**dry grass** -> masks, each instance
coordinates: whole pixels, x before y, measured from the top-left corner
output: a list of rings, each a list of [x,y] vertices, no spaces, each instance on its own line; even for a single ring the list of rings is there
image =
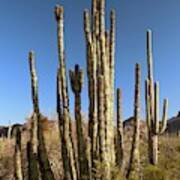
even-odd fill
[[[169,180],[169,179],[174,180],[180,180],[180,137],[174,136],[161,136],[159,143],[159,167],[155,168],[148,165],[147,156],[147,141],[146,130],[142,127],[140,148],[141,154],[141,162],[142,172],[147,176],[142,179],[147,180],[153,180],[154,175],[156,180],[160,179]],[[60,143],[59,136],[58,127],[57,123],[53,122],[49,123],[45,122],[44,126],[44,130],[46,142],[47,149],[52,168],[54,173],[57,180],[60,180],[62,176],[62,163],[60,149]],[[0,139],[0,180],[13,180],[13,175],[14,171],[13,164],[14,144],[14,140]],[[26,147],[26,143],[29,139],[29,135],[28,130],[23,132],[22,136],[23,162],[23,169],[25,180],[27,179],[27,168]],[[132,133],[132,129],[125,129],[125,144],[126,150],[125,152],[126,156],[126,164],[128,163]],[[76,138],[74,130],[74,138]],[[115,168],[115,172],[119,172]]]

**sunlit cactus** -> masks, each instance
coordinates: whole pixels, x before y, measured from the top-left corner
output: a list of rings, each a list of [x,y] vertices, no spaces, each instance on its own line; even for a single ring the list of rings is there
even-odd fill
[[[134,128],[132,144],[130,158],[128,170],[127,175],[127,179],[139,180],[140,176],[139,172],[140,170],[140,155],[139,150],[140,132],[140,123],[141,109],[140,104],[141,86],[141,72],[140,65],[138,64],[136,64],[135,71],[135,91],[134,108]]]
[[[88,160],[87,158],[85,149],[86,149],[85,139],[83,131],[82,117],[81,112],[81,94],[83,83],[83,72],[79,67],[78,65],[75,65],[75,70],[70,70],[69,73],[71,85],[71,87],[75,97],[75,111],[76,129],[77,136],[78,154],[78,162],[80,174],[79,175],[79,179],[85,179],[85,177],[87,178],[89,170],[88,167]]]
[[[38,163],[41,174],[41,178],[45,180],[53,180],[55,179],[53,173],[51,169],[50,163],[48,159],[47,151],[45,145],[45,140],[44,138],[42,125],[41,121],[42,115],[40,114],[38,96],[38,83],[36,71],[35,66],[35,60],[33,51],[32,50],[29,54],[29,63],[31,79],[32,100],[33,102],[33,110],[31,136],[29,147],[28,149],[33,151],[28,153],[35,156],[33,158],[32,156],[33,164],[36,157],[38,159]],[[38,172],[32,172],[37,175],[35,178],[38,178]],[[34,171],[37,171],[37,168],[35,168]],[[31,158],[29,158],[30,162],[31,160]],[[29,170],[31,171],[32,169],[30,168]],[[31,164],[31,162],[28,163]],[[37,167],[36,164],[35,167]]]
[[[71,123],[69,109],[69,104],[68,89],[67,82],[65,58],[64,45],[64,10],[62,6],[57,5],[55,8],[55,16],[57,23],[57,35],[58,49],[59,67],[59,71],[61,79],[60,79],[62,98],[62,105],[63,129],[63,134],[62,141],[64,150],[62,150],[62,157],[64,156],[67,158],[63,158],[64,172],[64,178],[70,180],[68,179],[76,180],[78,176],[77,164],[75,156],[74,145],[72,141],[71,127]]]
[[[167,118],[168,100],[166,99],[164,100],[163,111],[162,120],[162,124],[160,124],[159,119],[159,84],[158,82],[154,83],[153,76],[153,66],[152,47],[152,34],[151,30],[147,30],[147,55],[148,73],[148,77],[145,84],[145,90],[146,110],[146,119],[148,130],[148,142],[149,162],[154,165],[158,165],[158,136],[163,133],[165,132],[167,125]]]

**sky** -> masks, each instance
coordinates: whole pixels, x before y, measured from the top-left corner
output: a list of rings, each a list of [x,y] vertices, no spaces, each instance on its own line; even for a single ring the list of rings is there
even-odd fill
[[[32,111],[32,107],[30,81],[28,61],[28,54],[29,50],[34,50],[36,54],[36,64],[39,81],[39,95],[41,112],[49,116],[55,115],[56,107],[56,75],[58,62],[57,55],[56,22],[54,16],[54,6],[57,4],[63,5],[65,10],[65,45],[67,69],[71,68],[78,63],[86,71],[86,60],[85,41],[83,29],[83,12],[85,8],[90,8],[91,0],[33,0],[29,1],[21,0],[1,0],[0,3],[0,124],[7,125],[11,120],[11,123],[23,123]],[[169,101],[169,117],[175,116],[180,109],[180,21],[179,0],[138,0],[134,1],[126,0],[107,0],[107,6],[106,17],[109,19],[110,8],[115,8],[117,17],[116,50],[116,76],[115,84],[122,89],[123,97],[123,117],[125,119],[133,115],[134,93],[134,69],[136,61],[141,64],[142,72],[142,97],[141,95],[142,103],[142,119],[144,116],[144,80],[147,74],[146,55],[146,29],[152,29],[153,33],[154,71],[156,81],[157,79],[160,83],[160,104],[161,110],[163,98],[168,97]],[[88,106],[87,79],[86,77],[82,97],[82,102],[83,112],[87,114]],[[71,110],[73,113],[73,107],[74,99],[69,86]],[[107,29],[109,27],[107,19]]]

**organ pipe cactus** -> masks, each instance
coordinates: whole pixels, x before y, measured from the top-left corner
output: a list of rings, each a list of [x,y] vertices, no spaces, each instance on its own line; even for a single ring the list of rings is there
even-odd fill
[[[22,166],[21,155],[22,155],[21,150],[21,132],[19,128],[18,128],[16,132],[15,145],[15,162],[14,160],[15,164],[15,180],[23,180]]]
[[[82,120],[81,111],[81,99],[80,95],[82,90],[83,82],[83,72],[79,67],[78,65],[75,65],[75,70],[70,70],[69,73],[71,85],[72,90],[75,96],[75,111],[76,129],[77,136],[78,152],[78,161],[80,174],[78,175],[80,176],[79,179],[86,179],[88,176],[89,178],[88,171],[89,173],[88,167],[88,163],[85,148],[86,150],[86,146],[84,137]]]
[[[141,85],[140,80],[141,82],[141,76],[140,65],[138,64],[136,64],[135,75],[135,92],[134,109],[134,130],[132,144],[131,152],[130,157],[129,165],[127,175],[127,179],[139,180],[140,160],[139,147],[140,129],[139,131],[140,125],[140,112],[141,114],[140,105],[140,93]]]
[[[164,101],[163,110],[162,121],[162,125],[160,125],[159,118],[159,84],[158,82],[154,83],[153,78],[153,64],[152,45],[152,34],[151,30],[147,30],[147,55],[148,73],[148,77],[145,84],[145,90],[146,110],[146,119],[148,130],[148,140],[149,162],[154,165],[158,165],[158,136],[163,133],[164,133],[167,126],[167,117],[168,101],[166,98]]]
[[[64,10],[62,6],[57,5],[55,8],[55,16],[57,23],[57,31],[58,51],[59,65],[61,81],[60,82],[61,86],[62,100],[62,104],[63,110],[62,108],[63,124],[63,145],[65,149],[66,150],[62,152],[66,152],[67,158],[63,160],[63,163],[65,167],[64,174],[64,178],[70,180],[68,179],[76,180],[78,176],[78,171],[77,167],[75,154],[73,142],[72,143],[71,124],[69,110],[69,104],[68,89],[66,75],[66,71],[64,45]]]
[[[105,0],[100,1],[98,0],[92,0],[92,16],[90,17],[88,9],[84,11],[84,28],[86,40],[87,54],[87,70],[88,78],[89,100],[89,134],[91,141],[91,148],[92,168],[96,168],[94,162],[97,160],[103,161],[105,160],[107,176],[105,177],[110,179],[110,167],[115,164],[115,158],[114,135],[114,123],[113,125],[114,118],[114,114],[113,110],[114,104],[114,74],[115,34],[115,12],[111,10],[110,21],[110,33],[106,30],[105,19]],[[99,78],[103,79],[102,92],[99,89],[100,84],[98,84]],[[102,122],[101,118],[103,118],[104,123],[103,130],[100,128],[102,124],[100,123]],[[105,147],[100,145],[105,143]],[[97,155],[99,155],[100,159],[97,159]],[[103,152],[103,158],[101,153],[99,152]],[[103,97],[101,100],[98,98]],[[102,101],[103,98],[103,103],[98,101]],[[98,131],[96,130],[98,126]],[[102,108],[103,110],[103,115],[102,112]],[[103,137],[100,136],[103,135]]]
[[[53,180],[55,179],[53,173],[51,169],[50,163],[48,159],[47,152],[45,145],[45,141],[43,133],[43,129],[41,121],[42,115],[40,114],[38,96],[38,84],[36,71],[35,66],[34,52],[33,54],[32,50],[29,54],[29,62],[31,78],[32,99],[33,103],[33,119],[32,117],[33,124],[31,132],[32,133],[30,143],[31,141],[31,144],[29,150],[33,149],[31,150],[34,151],[30,154],[34,154],[36,157],[36,150],[37,152],[37,153],[39,168],[41,172],[41,178],[44,180]],[[37,172],[34,173],[38,174]],[[39,178],[37,177],[36,177],[37,179]]]

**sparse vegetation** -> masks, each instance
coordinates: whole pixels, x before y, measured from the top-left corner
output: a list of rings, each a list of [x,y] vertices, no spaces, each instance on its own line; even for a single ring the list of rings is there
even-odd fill
[[[131,119],[129,128],[123,127],[122,110],[122,99],[121,90],[117,88],[117,117],[115,118],[114,102],[115,98],[114,91],[114,80],[115,46],[116,18],[115,11],[111,9],[110,16],[110,32],[106,30],[105,0],[92,0],[92,9],[90,14],[89,10],[84,10],[84,28],[86,44],[87,62],[87,69],[89,104],[88,119],[83,119],[81,108],[81,94],[83,86],[83,71],[77,64],[74,70],[69,70],[70,82],[71,88],[74,94],[75,102],[74,106],[75,122],[70,114],[69,103],[68,79],[66,66],[64,36],[64,10],[62,6],[57,5],[55,8],[55,17],[57,24],[57,40],[59,65],[57,69],[57,120],[50,121],[42,115],[39,107],[38,84],[38,77],[36,72],[34,52],[30,50],[29,57],[29,65],[30,69],[33,112],[28,121],[23,125],[24,129],[18,127],[15,137],[4,139],[0,138],[0,179],[13,180],[21,180],[25,179],[34,180],[121,180],[125,179],[130,180],[160,180],[179,179],[180,175],[180,149],[179,136],[171,136],[163,134],[167,126],[167,100],[164,101],[164,106],[162,124],[159,121],[159,87],[158,83],[154,83],[153,76],[151,31],[147,31],[147,46],[148,78],[146,82],[146,125],[142,126],[141,115],[141,71],[140,64],[136,64],[135,69],[134,110],[134,114]],[[117,126],[113,123],[116,118]]]

